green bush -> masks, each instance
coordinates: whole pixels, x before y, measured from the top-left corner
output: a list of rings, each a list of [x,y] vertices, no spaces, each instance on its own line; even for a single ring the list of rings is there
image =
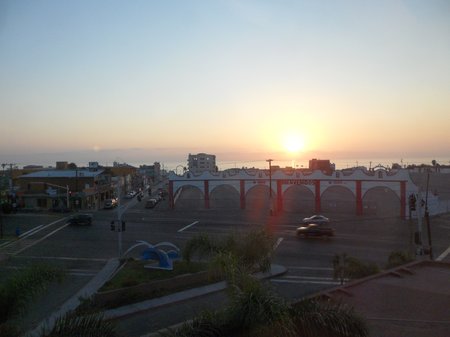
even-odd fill
[[[194,273],[208,269],[204,263],[189,263],[185,261],[174,261],[174,266],[173,270],[163,270],[144,268],[150,262],[146,261],[129,259],[118,273],[110,280],[104,284],[100,291],[105,291],[134,286],[140,284],[156,280],[169,279],[181,275],[189,273]]]
[[[395,267],[414,261],[415,257],[410,253],[405,251],[395,251],[391,252],[388,258],[388,262],[386,266],[386,269],[394,268]]]
[[[364,262],[354,257],[349,256],[345,254],[336,254],[332,261],[334,272],[334,278],[340,280],[342,284],[344,280],[349,280],[361,278],[369,276],[380,272],[379,267],[375,263],[369,262]]]

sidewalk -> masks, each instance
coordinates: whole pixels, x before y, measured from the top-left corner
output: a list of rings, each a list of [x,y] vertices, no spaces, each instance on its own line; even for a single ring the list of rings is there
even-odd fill
[[[161,297],[108,310],[104,312],[104,317],[108,319],[118,319],[145,311],[158,308],[202,296],[219,292],[226,288],[226,281],[216,283],[200,287],[187,290]],[[110,279],[120,264],[116,258],[108,261],[104,267],[89,283],[73,296],[56,311],[51,314],[48,318],[43,321],[33,330],[28,332],[26,336],[31,337],[39,335],[43,328],[50,329],[53,327],[57,318],[76,308],[80,303],[80,298],[87,298],[93,295],[106,281]],[[263,279],[273,277],[284,273],[288,270],[284,266],[276,265],[272,265],[270,271],[266,273],[259,273],[255,275],[258,279]]]
[[[79,291],[66,302],[56,311],[54,312],[37,326],[36,328],[24,335],[31,337],[35,336],[39,336],[43,329],[52,329],[56,321],[56,319],[77,308],[80,303],[80,299],[89,297],[93,295],[97,290],[101,288],[106,281],[110,279],[119,266],[119,261],[116,259],[110,259],[105,265],[101,271],[95,276]]]

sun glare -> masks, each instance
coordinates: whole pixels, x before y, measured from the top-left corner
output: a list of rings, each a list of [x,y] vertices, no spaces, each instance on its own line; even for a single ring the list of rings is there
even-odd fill
[[[290,152],[291,153],[296,153],[304,149],[304,141],[302,137],[298,135],[290,134],[284,137],[283,141],[283,145],[286,151]]]

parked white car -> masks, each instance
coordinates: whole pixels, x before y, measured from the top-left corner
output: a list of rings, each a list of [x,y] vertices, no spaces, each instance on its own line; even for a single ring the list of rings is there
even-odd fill
[[[322,215],[313,215],[313,216],[306,218],[305,217],[302,221],[303,224],[317,224],[321,225],[322,224],[328,224],[330,221],[330,219]]]

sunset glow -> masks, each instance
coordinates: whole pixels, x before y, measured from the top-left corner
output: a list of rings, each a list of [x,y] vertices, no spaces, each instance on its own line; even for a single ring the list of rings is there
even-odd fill
[[[448,1],[303,1],[248,0],[228,1],[144,1],[131,5],[126,2],[101,0],[83,3],[51,0],[42,2],[7,1],[6,10],[0,6],[0,44],[3,51],[0,55],[0,156],[5,163],[50,165],[59,160],[75,161],[81,165],[96,160],[104,164],[119,160],[136,163],[163,162],[184,163],[189,153],[210,153],[216,155],[218,161],[232,162],[235,166],[252,166],[254,161],[270,158],[298,161],[318,157],[334,160],[343,159],[405,158],[432,157],[448,163],[450,158],[450,119],[450,72],[448,34],[450,26]]]
[[[303,150],[305,146],[305,143],[303,139],[300,135],[296,134],[287,134],[286,136],[285,134],[283,141],[283,145],[285,150],[292,154],[297,153]]]

